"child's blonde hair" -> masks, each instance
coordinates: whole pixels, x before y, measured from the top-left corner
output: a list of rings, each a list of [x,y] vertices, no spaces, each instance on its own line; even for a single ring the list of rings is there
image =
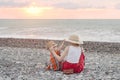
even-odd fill
[[[57,44],[53,41],[48,41],[46,45],[48,50],[50,48],[53,46],[57,46]]]

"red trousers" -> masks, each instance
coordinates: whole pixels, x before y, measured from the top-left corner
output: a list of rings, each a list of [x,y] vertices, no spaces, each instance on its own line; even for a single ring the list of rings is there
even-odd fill
[[[62,63],[62,70],[66,70],[73,69],[74,73],[81,73],[79,72],[83,71],[85,64],[85,57],[83,53],[82,53],[79,60],[79,63],[70,63],[66,61]]]

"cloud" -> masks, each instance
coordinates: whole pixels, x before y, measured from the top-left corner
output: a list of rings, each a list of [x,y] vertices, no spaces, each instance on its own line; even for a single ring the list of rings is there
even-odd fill
[[[24,7],[28,6],[33,3],[37,3],[34,5],[42,7],[41,6],[53,7],[55,8],[70,9],[79,9],[94,8],[101,9],[106,8],[106,4],[104,2],[104,5],[102,0],[101,2],[97,0],[93,0],[94,2],[94,3],[89,0],[83,0],[85,1],[79,0],[72,0],[74,1],[70,0],[58,0],[60,1],[56,0],[52,0],[54,1],[48,0],[0,0],[0,7]]]
[[[51,4],[55,3],[49,0],[0,0],[0,7],[14,7],[12,8],[17,7],[24,7],[32,5],[41,6],[39,7],[44,6],[51,6]],[[34,3],[36,4],[33,4]]]
[[[57,8],[71,9],[80,9],[93,8],[101,9],[106,8],[106,7],[102,5],[98,5],[86,4],[82,4],[69,2],[64,2],[66,3],[57,3],[52,5]]]
[[[71,9],[78,9],[79,7],[79,5],[75,3],[70,2],[66,2],[64,3],[57,3],[52,5],[57,8],[58,8]]]
[[[0,0],[0,7],[23,7],[29,4],[30,3],[26,0]]]
[[[116,10],[117,9],[120,9],[120,3],[119,3],[115,5]]]

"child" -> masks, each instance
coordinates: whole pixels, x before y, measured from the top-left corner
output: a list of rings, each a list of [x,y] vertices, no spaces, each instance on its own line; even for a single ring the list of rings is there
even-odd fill
[[[56,70],[60,70],[60,65],[61,63],[56,59],[52,53],[50,55],[50,64],[48,64],[46,70],[51,70],[49,69],[56,71]],[[60,47],[58,47],[56,43],[54,41],[50,41],[47,43],[47,47],[48,49],[52,47],[53,47],[54,50],[57,55],[60,56],[60,50],[62,49],[64,42],[64,40]]]

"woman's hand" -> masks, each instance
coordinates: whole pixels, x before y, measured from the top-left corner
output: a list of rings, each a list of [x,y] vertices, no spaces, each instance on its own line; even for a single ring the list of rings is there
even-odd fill
[[[59,46],[58,50],[60,51],[64,46],[65,39],[61,42],[63,43]]]
[[[53,52],[54,51],[54,47],[53,46],[49,48],[50,52]]]
[[[64,44],[65,40],[65,39],[61,42]]]

